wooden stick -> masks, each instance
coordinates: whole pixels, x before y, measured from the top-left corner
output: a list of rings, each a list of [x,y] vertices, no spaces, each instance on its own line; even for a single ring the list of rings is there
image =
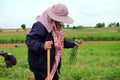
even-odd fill
[[[47,80],[50,80],[50,49],[47,49]]]

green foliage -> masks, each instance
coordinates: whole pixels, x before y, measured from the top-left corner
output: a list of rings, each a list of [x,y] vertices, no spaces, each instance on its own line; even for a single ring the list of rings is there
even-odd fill
[[[80,28],[76,29],[66,29],[64,30],[65,34],[65,38],[70,40],[79,39],[83,39],[85,41],[111,41],[116,40],[116,41],[120,40],[120,35],[117,31],[116,28],[83,28],[79,29]]]
[[[78,52],[78,47],[76,46],[72,48],[69,55],[69,64],[75,64],[77,61],[77,57],[78,53],[77,50]]]
[[[117,28],[117,30],[120,34],[120,28]]]
[[[21,27],[24,31],[28,30],[26,29],[26,25],[24,24],[22,24]]]
[[[100,28],[105,27],[105,23],[97,23],[96,26],[96,28]]]
[[[67,24],[67,28],[69,28],[69,24]]]
[[[29,80],[29,77],[34,74],[29,70],[29,67],[27,59],[27,47],[21,47],[17,48],[13,47],[14,48],[0,48],[2,50],[4,50],[8,52],[13,54],[17,59],[17,65],[16,65],[11,68],[6,68],[5,65],[4,60],[0,55],[0,80]]]
[[[67,64],[67,59],[66,61],[67,56],[69,53],[70,49],[65,49],[63,53],[62,60],[63,58],[62,63],[63,65],[61,71],[60,80],[119,80],[120,78],[120,62],[119,64],[120,57],[119,59],[120,53],[119,46],[120,42],[114,42],[110,41],[112,42],[87,42],[81,45],[78,51],[77,62],[77,63],[73,65],[74,64]]]
[[[115,24],[117,25],[115,26],[120,27],[120,24],[118,23]]]
[[[77,28],[75,27],[77,26],[73,26],[73,29]]]
[[[68,59],[69,59],[68,55],[70,54],[71,49],[63,49],[62,58],[62,65],[61,69],[60,80],[120,80],[120,57],[120,51],[119,46],[120,42],[113,41],[109,41],[107,42],[86,42],[79,47],[77,57],[77,62],[74,64],[68,64]],[[29,67],[27,59],[28,55],[27,53],[27,49],[26,45],[25,47],[20,46],[22,47],[17,48],[13,47],[14,48],[0,48],[2,50],[4,50],[11,53],[16,57],[18,62],[17,65],[11,68],[6,68],[4,63],[4,59],[0,56],[0,80],[29,80],[29,77],[34,74],[29,70]]]
[[[81,25],[77,26],[73,26],[73,29],[82,29],[84,27]]]
[[[21,35],[5,35],[7,36],[3,35],[4,36],[0,35],[0,43],[24,43],[25,41],[25,36]]]
[[[69,40],[73,40],[72,41],[76,39],[83,39],[85,41],[120,41],[120,37],[119,28],[115,29],[117,28],[87,28],[81,27],[83,28],[74,28],[76,29],[69,28],[65,29],[67,28],[63,29],[63,30],[65,38]],[[9,34],[11,33],[7,34],[2,34],[2,33],[1,31],[0,38],[0,43],[21,43],[25,42],[26,36],[26,34],[30,33],[28,31],[26,32],[20,32],[20,31],[15,33],[13,34],[14,33]]]
[[[76,54],[73,54],[70,56],[74,56],[73,61],[75,60],[77,62],[73,64],[68,64],[70,58],[69,57],[71,50],[71,49],[63,49],[62,60],[61,74],[58,76],[60,76],[60,80],[120,80],[120,45],[119,47],[120,42],[116,40],[120,40],[120,35],[116,28],[83,28],[79,29],[79,28],[77,29],[63,29],[63,30],[65,37],[66,38],[70,40],[78,39],[82,39],[88,41],[88,42],[85,42],[81,45],[80,46],[77,52],[77,56]],[[18,62],[17,65],[12,68],[9,68],[9,69],[5,67],[4,59],[0,56],[0,80],[29,80],[29,77],[34,74],[29,70],[29,67],[27,59],[27,46],[23,47],[22,46],[18,48],[12,47],[14,48],[0,48],[0,50],[4,50],[11,53],[16,57]],[[4,35],[3,36],[1,31],[0,38],[0,43],[24,43],[26,34],[13,35],[13,34],[6,35],[6,34]],[[73,49],[72,48],[73,52],[75,53],[75,50]],[[94,41],[96,42],[89,42],[90,41]],[[97,41],[99,41],[101,42],[97,42]],[[72,61],[72,58],[71,59]]]
[[[115,22],[111,23],[107,26],[110,27],[120,27],[120,25],[118,21],[117,23]]]

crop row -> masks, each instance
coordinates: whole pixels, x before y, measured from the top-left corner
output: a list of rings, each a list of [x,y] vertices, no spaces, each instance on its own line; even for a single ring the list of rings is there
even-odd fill
[[[120,41],[120,33],[116,30],[118,29],[112,28],[104,28],[100,29],[96,28],[84,28],[80,29],[63,29],[64,35],[66,39],[70,40],[74,41],[72,40],[79,39],[83,39],[85,41]],[[25,38],[26,34],[30,33],[28,32],[17,32],[13,34],[14,33],[8,33],[10,34],[2,33],[1,31],[0,38],[0,43],[23,43],[25,42]],[[14,35],[15,34],[17,35]]]
[[[6,35],[8,36],[3,35],[5,36],[0,36],[0,43],[24,43],[25,41],[25,36],[17,35],[8,35],[10,36]]]
[[[79,39],[83,39],[85,41],[120,41],[120,35],[112,34],[113,35],[108,34],[110,35],[106,34],[101,35],[97,34],[93,34],[95,35],[78,35],[74,36],[74,35],[69,36],[65,36],[66,39],[70,40],[74,41],[72,40]],[[0,43],[24,43],[25,41],[25,36],[21,35],[13,35],[7,36],[3,35],[5,36],[0,36]]]
[[[111,34],[106,34],[100,35],[102,34],[95,34],[91,35],[87,34],[89,35],[82,35],[70,36],[66,36],[64,37],[70,40],[81,39],[83,39],[85,41],[119,41],[120,39],[120,35],[115,34],[109,35]]]

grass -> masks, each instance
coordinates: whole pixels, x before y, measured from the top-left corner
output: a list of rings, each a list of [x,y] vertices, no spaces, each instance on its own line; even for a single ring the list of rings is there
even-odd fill
[[[33,74],[30,72],[28,66],[29,68],[27,60],[27,47],[20,47],[18,48],[1,48],[0,50],[2,50],[12,53],[17,59],[17,65],[11,68],[6,68],[4,62],[3,58],[0,56],[0,60],[1,58],[0,63],[0,72],[1,70],[0,75],[0,80],[28,80],[28,78],[31,77],[29,76]]]
[[[69,56],[68,56],[71,50],[72,49],[65,49],[63,50],[62,59],[62,65],[61,69],[60,80],[120,80],[120,50],[119,46],[120,42],[118,41],[92,41],[88,42],[84,42],[84,44],[80,45],[79,48],[77,58],[77,62],[74,64],[69,64],[68,62]],[[3,61],[3,59],[0,55],[0,80],[28,80],[28,78],[33,74],[30,70],[29,72],[29,67],[27,59],[27,48],[26,46],[22,46],[18,48],[12,47],[14,48],[0,48],[0,50],[4,50],[11,53],[16,57],[18,62],[17,65],[12,68],[9,69],[5,68],[5,65]]]
[[[79,39],[83,39],[85,41],[120,41],[120,34],[118,30],[120,28],[81,28],[79,29],[63,29],[63,33],[64,33],[66,39],[72,40]],[[23,43],[25,42],[25,38],[27,34],[28,34],[30,30],[27,30],[26,32],[22,30],[20,30],[17,32],[14,30],[4,31],[4,29],[1,33],[0,31],[0,43]]]
[[[7,36],[1,35],[0,38],[0,43],[24,43],[25,41],[25,34],[24,36],[22,35],[5,35]]]
[[[78,48],[78,53],[76,56],[76,63],[72,64],[69,64],[69,57],[71,49],[63,49],[62,60],[61,74],[58,76],[60,76],[60,80],[120,80],[120,46],[119,48],[120,40],[120,34],[116,28],[99,28],[101,29],[95,28],[83,28],[79,29],[63,29],[64,34],[66,38],[70,40],[74,40],[76,38],[86,40],[84,44],[80,45],[79,50]],[[17,65],[12,68],[6,68],[5,65],[3,57],[0,56],[0,80],[29,80],[30,76],[34,75],[33,74],[29,69],[29,67],[27,59],[27,47],[25,46],[21,46],[17,48],[13,47],[9,48],[0,48],[0,50],[3,50],[12,53],[17,59]],[[29,32],[29,30],[25,32],[22,30],[18,30],[18,32],[10,30],[11,31],[4,31],[0,32],[0,43],[24,43],[25,41],[25,37]]]
[[[66,38],[70,40],[73,40],[77,38],[78,39],[82,39],[86,41],[107,41],[120,40],[120,34],[116,28],[84,28],[80,29],[65,29],[63,30]]]
[[[79,51],[79,55],[77,56],[77,60],[78,60],[76,64],[73,65],[67,64],[68,62],[66,59],[67,55],[69,54],[69,50],[66,49],[63,53],[63,54],[67,54],[63,56],[63,60],[62,64],[65,66],[62,66],[61,73],[62,73],[61,76],[62,76],[61,80],[67,80],[65,79],[70,80],[119,80],[120,78],[120,62],[119,64],[120,58],[120,53],[119,44],[120,42],[97,42],[99,43],[93,42],[87,42],[80,46],[78,53]]]

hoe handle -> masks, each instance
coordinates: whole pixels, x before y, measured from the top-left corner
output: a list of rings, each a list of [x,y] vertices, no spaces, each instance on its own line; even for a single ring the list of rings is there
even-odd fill
[[[47,49],[47,77],[48,79],[46,80],[50,80],[50,49]]]

